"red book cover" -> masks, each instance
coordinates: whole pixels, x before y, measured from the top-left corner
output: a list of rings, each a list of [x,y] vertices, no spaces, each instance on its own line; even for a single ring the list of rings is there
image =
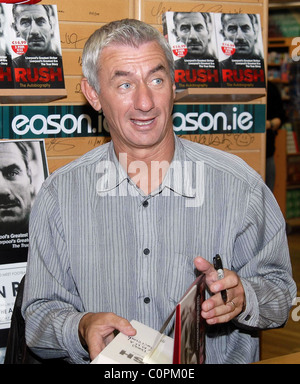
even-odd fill
[[[58,18],[56,5],[32,4],[2,4],[2,8],[5,13],[5,39],[11,62],[7,69],[0,66],[0,88],[12,88],[8,84],[4,84],[3,77],[8,76],[7,71],[10,71],[13,88],[28,89],[64,89],[65,87],[61,46],[60,39]]]
[[[8,31],[9,24],[8,23],[8,12],[7,5],[0,3],[0,89],[4,89],[13,88],[14,86],[13,78],[13,74],[11,66],[11,62],[12,60],[8,42],[9,42],[10,38]]]
[[[163,33],[170,45],[172,50],[175,63],[175,78],[176,90],[179,91],[189,88],[198,88],[219,87],[219,78],[217,50],[215,34],[214,21],[212,14],[207,12],[166,12],[163,16],[162,22],[163,24]]]
[[[216,31],[218,56],[219,60],[220,82],[220,86],[224,88],[265,88],[265,82],[264,54],[263,47],[262,32],[259,14],[236,14],[214,13],[214,23]]]
[[[205,361],[205,321],[201,316],[201,308],[202,304],[205,299],[205,275],[201,274],[194,282],[183,297],[176,306],[175,315],[174,351],[173,352],[173,364],[203,364]]]

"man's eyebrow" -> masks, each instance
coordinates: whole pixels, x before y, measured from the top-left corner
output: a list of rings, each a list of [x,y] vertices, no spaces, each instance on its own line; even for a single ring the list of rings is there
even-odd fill
[[[18,164],[14,163],[11,164],[6,166],[5,166],[1,168],[1,172],[6,174],[12,171],[17,169],[17,170],[21,171],[22,170],[20,166]]]
[[[115,80],[113,79],[120,77],[125,77],[130,75],[132,73],[128,71],[116,70],[118,71],[115,71],[113,75],[111,80]]]
[[[166,72],[167,74],[167,71],[164,65],[160,64],[158,64],[158,65],[149,71],[149,73],[150,75],[160,71]]]
[[[116,78],[122,77],[131,76],[133,73],[129,71],[117,70],[116,70],[112,77],[112,81],[113,80]],[[150,75],[160,71],[163,71],[167,73],[167,71],[164,65],[160,64],[157,65],[157,66],[152,69],[149,70],[148,75]]]

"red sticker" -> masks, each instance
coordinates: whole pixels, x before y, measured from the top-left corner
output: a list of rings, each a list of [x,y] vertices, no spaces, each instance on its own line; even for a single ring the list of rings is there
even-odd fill
[[[187,47],[186,45],[182,43],[177,43],[179,44],[174,44],[172,48],[173,52],[174,55],[178,57],[185,57],[187,53]]]
[[[42,0],[4,0],[2,1],[0,0],[0,3],[17,4],[19,3],[20,4],[35,4],[41,1]]]
[[[233,42],[228,40],[223,42],[221,47],[222,51],[225,55],[230,56],[234,54],[236,49],[235,50],[235,46]]]
[[[28,48],[27,42],[25,40],[21,39],[17,40],[13,40],[11,44],[12,49],[14,52],[15,53],[19,55],[22,55],[27,52]]]

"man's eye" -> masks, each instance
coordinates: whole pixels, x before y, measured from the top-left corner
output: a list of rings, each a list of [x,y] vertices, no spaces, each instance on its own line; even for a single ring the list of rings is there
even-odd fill
[[[130,84],[128,83],[123,83],[125,84],[121,84],[120,87],[120,88],[125,89],[129,89],[130,88]]]
[[[26,28],[30,26],[30,22],[28,21],[24,21],[20,23],[22,27]]]
[[[14,170],[7,171],[6,176],[6,178],[11,180],[13,179],[20,174],[20,170],[16,169],[12,169]]]
[[[158,85],[162,84],[163,80],[159,78],[154,79],[152,82],[154,83],[152,84]]]

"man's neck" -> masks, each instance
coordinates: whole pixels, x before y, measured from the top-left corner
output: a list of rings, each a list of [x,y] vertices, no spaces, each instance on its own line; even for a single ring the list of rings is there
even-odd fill
[[[126,170],[128,175],[133,182],[147,195],[157,189],[162,182],[167,172],[174,155],[175,147],[175,142],[173,133],[168,138],[155,147],[145,148],[135,148],[129,151],[125,152],[115,147],[116,154],[122,167]]]

